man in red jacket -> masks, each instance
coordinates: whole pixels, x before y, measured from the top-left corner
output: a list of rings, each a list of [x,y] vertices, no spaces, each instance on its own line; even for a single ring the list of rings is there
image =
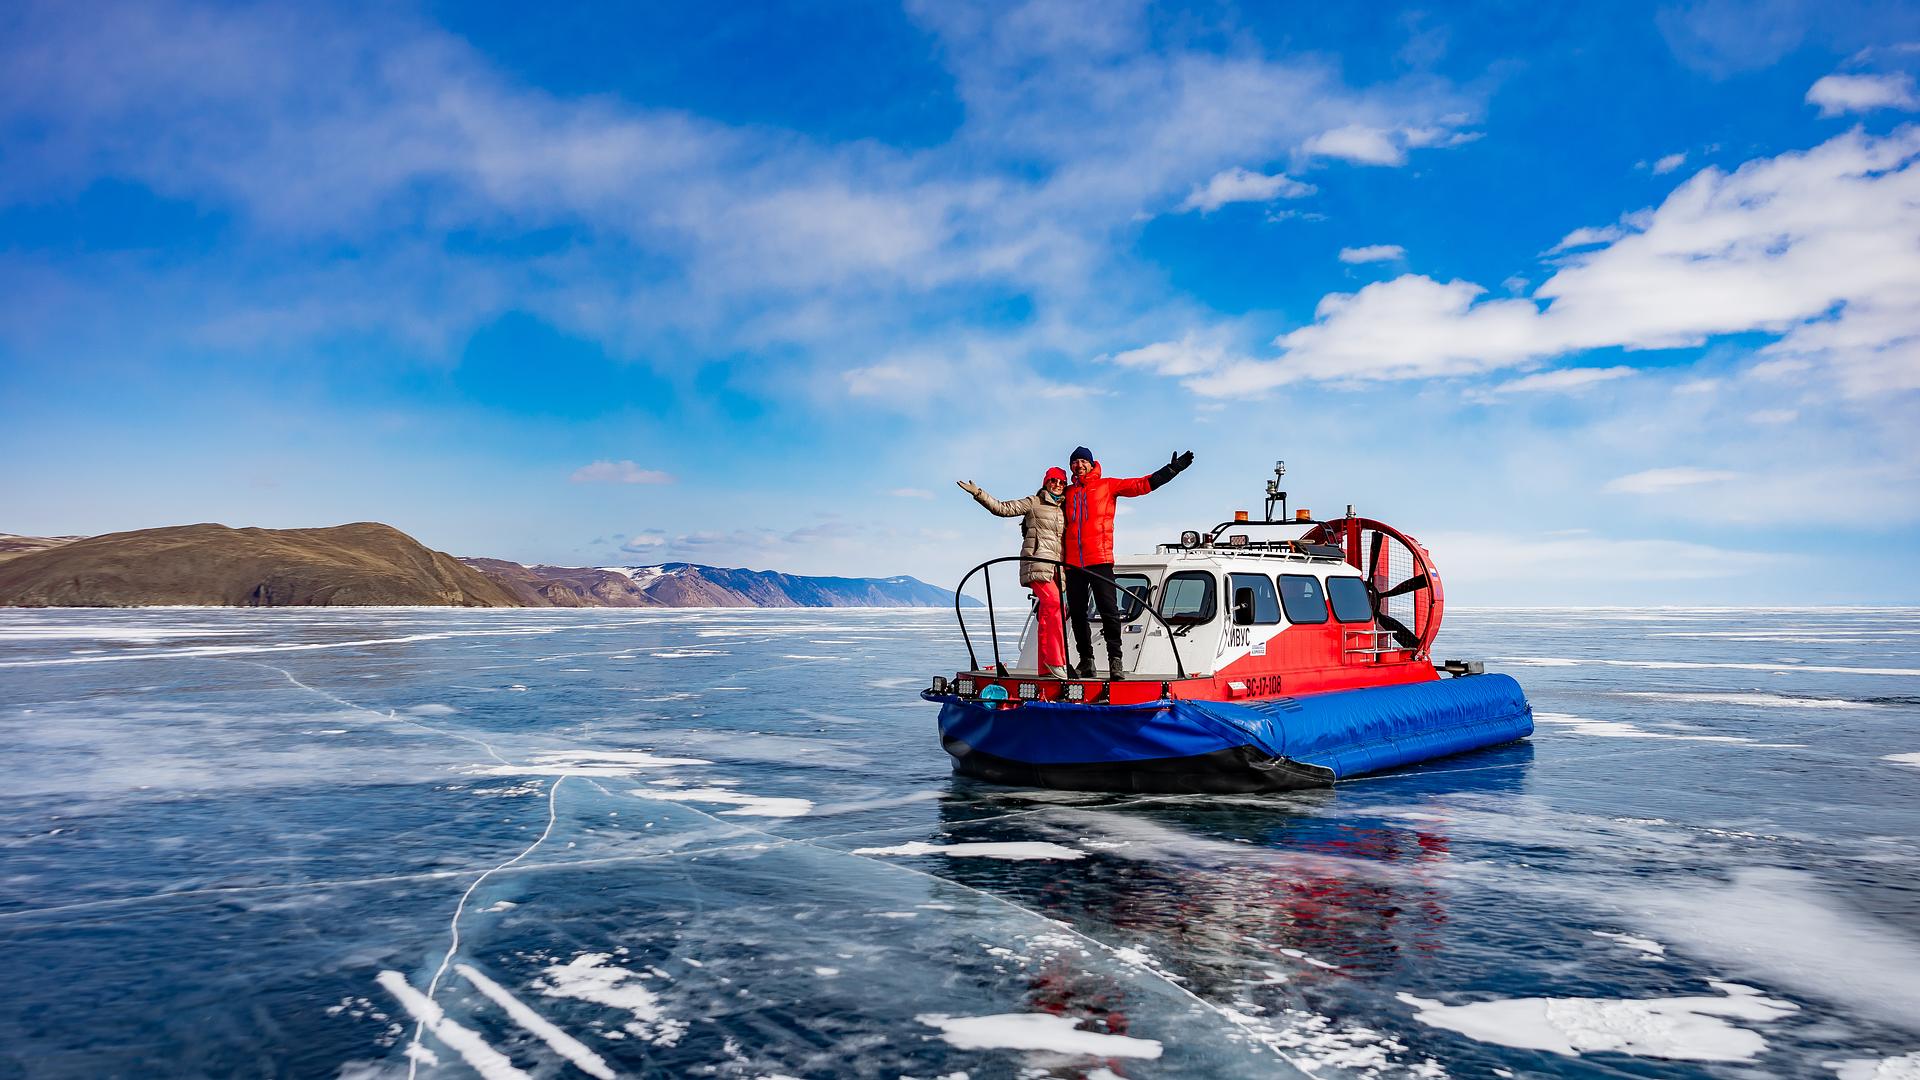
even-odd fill
[[[1074,673],[1084,679],[1095,675],[1088,607],[1089,590],[1099,614],[1108,656],[1109,679],[1122,677],[1121,627],[1116,594],[1110,580],[1113,574],[1113,526],[1117,498],[1139,496],[1158,488],[1192,464],[1193,452],[1176,453],[1168,464],[1148,476],[1127,479],[1105,478],[1088,447],[1074,449],[1069,463],[1073,481],[1066,494],[1063,561],[1069,564],[1066,583],[1073,633],[1080,661]]]

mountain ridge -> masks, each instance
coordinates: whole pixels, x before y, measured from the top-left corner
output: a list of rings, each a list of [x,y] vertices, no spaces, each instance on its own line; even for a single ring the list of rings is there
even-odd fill
[[[0,606],[22,607],[257,606],[694,607],[928,607],[951,604],[952,592],[904,575],[881,578],[815,576],[677,562],[632,566],[564,567],[479,557],[457,557],[431,550],[398,529],[374,521],[314,529],[237,529],[210,523],[80,536],[38,537],[0,533]]]

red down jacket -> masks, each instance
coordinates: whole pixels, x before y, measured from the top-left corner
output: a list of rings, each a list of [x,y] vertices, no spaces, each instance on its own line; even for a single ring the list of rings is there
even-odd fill
[[[1123,479],[1103,477],[1097,460],[1085,476],[1071,484],[1066,493],[1063,561],[1075,566],[1101,565],[1113,562],[1113,528],[1117,498],[1142,496],[1152,490],[1150,476]]]

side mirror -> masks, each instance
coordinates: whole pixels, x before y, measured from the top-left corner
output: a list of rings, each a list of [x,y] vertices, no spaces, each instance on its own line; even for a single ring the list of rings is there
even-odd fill
[[[1236,625],[1251,625],[1254,621],[1254,594],[1252,588],[1242,588],[1234,590],[1233,605],[1233,620]]]

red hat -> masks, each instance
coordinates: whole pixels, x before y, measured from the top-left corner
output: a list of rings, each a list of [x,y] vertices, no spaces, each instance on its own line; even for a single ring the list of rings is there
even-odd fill
[[[1043,478],[1043,483],[1049,481],[1057,479],[1064,482],[1069,479],[1067,473],[1058,467],[1052,467],[1048,469]]]

